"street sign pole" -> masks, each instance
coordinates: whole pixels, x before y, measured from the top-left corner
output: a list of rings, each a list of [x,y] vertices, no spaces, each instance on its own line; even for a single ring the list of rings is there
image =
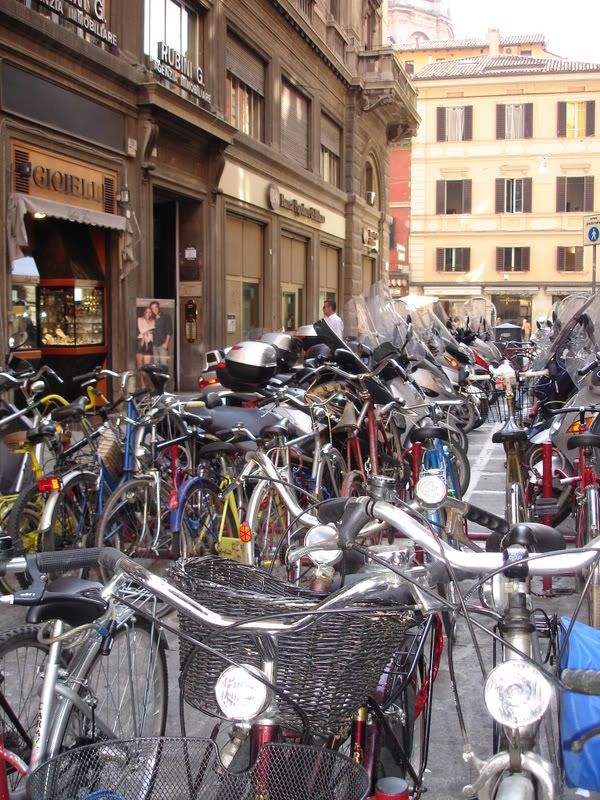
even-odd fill
[[[597,264],[596,257],[596,250],[597,244],[600,240],[600,215],[588,216],[583,218],[583,246],[592,246],[592,279],[591,288],[592,294],[596,294],[596,268]]]
[[[592,265],[592,294],[594,295],[596,292],[596,244],[594,244],[592,250],[593,250]]]

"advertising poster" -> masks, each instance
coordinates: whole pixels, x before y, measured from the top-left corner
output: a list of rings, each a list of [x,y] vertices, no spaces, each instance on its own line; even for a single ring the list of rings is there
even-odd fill
[[[136,365],[138,369],[147,364],[161,364],[166,365],[173,384],[175,365],[174,361],[175,347],[175,309],[174,300],[170,299],[150,298],[137,298],[136,303],[136,323],[137,327],[136,346]]]

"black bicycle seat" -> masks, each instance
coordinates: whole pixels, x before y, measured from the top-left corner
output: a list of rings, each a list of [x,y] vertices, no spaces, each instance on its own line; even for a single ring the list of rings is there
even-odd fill
[[[492,437],[492,441],[495,443],[505,443],[526,442],[528,438],[527,430],[516,423],[515,419],[511,416],[500,430],[495,432]]]
[[[84,396],[81,396],[71,403],[62,407],[54,409],[51,413],[51,418],[56,422],[63,422],[81,420],[85,414],[85,408],[88,402],[88,398]]]
[[[409,438],[412,443],[420,443],[434,439],[439,439],[443,441],[449,441],[449,434],[448,429],[436,426],[424,426],[419,428],[414,428],[410,431]]]
[[[570,437],[567,441],[567,448],[569,450],[581,447],[595,447],[600,448],[600,435],[589,433],[581,433]]]

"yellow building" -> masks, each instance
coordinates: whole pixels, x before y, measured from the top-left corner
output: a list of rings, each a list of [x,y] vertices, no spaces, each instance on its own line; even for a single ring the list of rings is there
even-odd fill
[[[600,210],[600,186],[594,184],[600,168],[600,140],[596,132],[596,101],[600,96],[600,65],[576,63],[549,57],[481,54],[475,57],[432,62],[413,77],[418,91],[418,112],[422,120],[412,146],[411,181],[410,288],[447,298],[451,314],[469,296],[483,294],[493,300],[503,321],[545,316],[557,298],[592,286],[592,247],[583,247],[583,218]]]

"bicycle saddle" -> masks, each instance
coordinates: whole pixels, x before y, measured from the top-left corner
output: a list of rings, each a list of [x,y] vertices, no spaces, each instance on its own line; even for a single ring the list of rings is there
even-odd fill
[[[63,422],[81,420],[85,414],[85,407],[88,402],[88,397],[82,396],[66,406],[54,409],[51,413],[51,418],[56,422]]]
[[[600,435],[589,433],[581,433],[570,437],[567,441],[567,448],[569,450],[581,447],[595,447],[600,448]]]
[[[499,533],[492,533],[486,541],[486,552],[500,552],[506,547],[516,544],[524,545],[529,552],[543,553],[566,549],[566,543],[562,534],[554,528],[540,523],[527,522],[512,527],[506,535]]]
[[[448,429],[430,425],[419,428],[413,428],[409,434],[409,438],[412,443],[420,443],[434,439],[439,439],[443,441],[449,441],[449,434]]]
[[[500,430],[495,432],[492,437],[492,442],[497,443],[526,442],[528,439],[527,430],[519,425],[512,416],[511,416]]]

